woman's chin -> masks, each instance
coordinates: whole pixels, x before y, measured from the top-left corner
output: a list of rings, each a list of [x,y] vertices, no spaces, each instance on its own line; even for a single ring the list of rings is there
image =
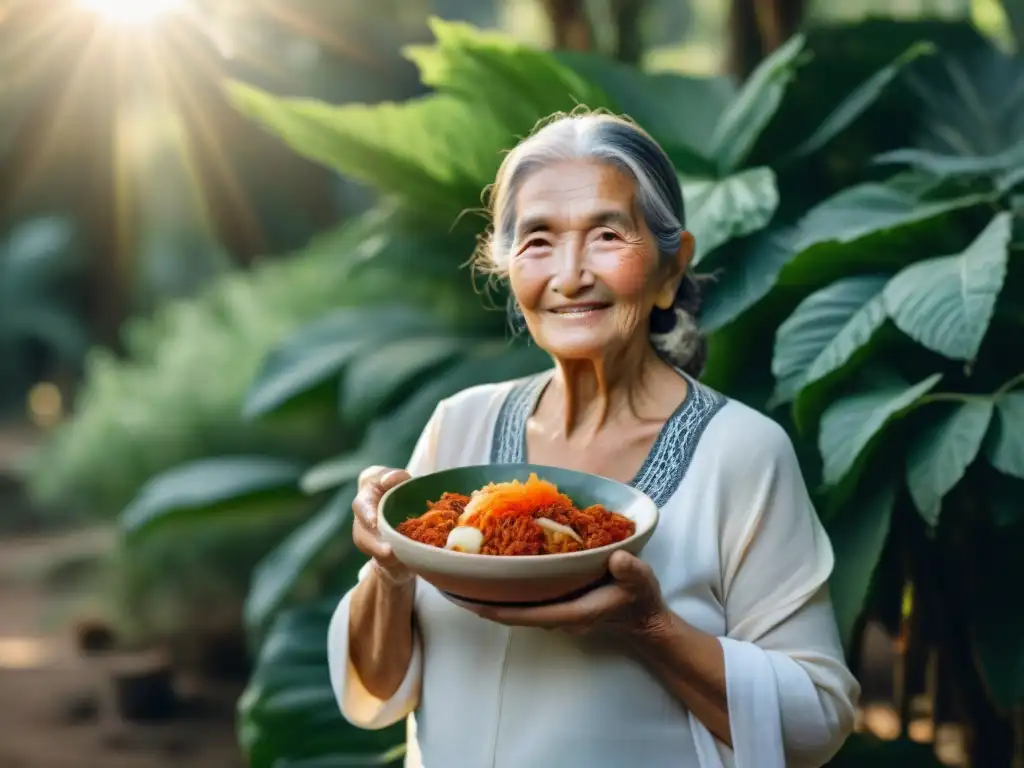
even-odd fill
[[[592,337],[569,339],[565,338],[551,339],[538,344],[543,348],[553,357],[557,360],[596,360],[604,357],[609,345],[602,339],[596,339]]]

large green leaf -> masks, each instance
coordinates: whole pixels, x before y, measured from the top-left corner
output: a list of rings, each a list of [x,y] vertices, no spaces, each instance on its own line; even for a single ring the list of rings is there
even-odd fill
[[[902,183],[872,183],[859,184],[837,194],[812,209],[799,223],[794,255],[779,272],[777,280],[780,284],[804,287],[821,286],[853,274],[870,274],[905,266],[958,238],[958,217],[971,215],[992,202],[987,196],[971,195],[948,200],[922,201]]]
[[[1008,246],[1012,233],[1012,219],[1010,213],[1002,213],[995,216],[981,234],[961,254],[931,259],[911,265],[895,276],[885,288],[883,296],[887,311],[900,330],[930,349],[952,359],[970,360],[975,357],[990,323],[1007,272]]]
[[[339,400],[342,418],[349,423],[362,423],[378,415],[381,408],[392,402],[404,391],[459,359],[468,349],[471,343],[466,339],[452,334],[393,341],[361,356],[355,364],[344,372],[340,383]]]
[[[927,248],[942,242],[943,227],[937,226],[951,213],[976,209],[991,202],[984,196],[970,196],[949,200],[923,201],[903,184],[895,181],[891,183],[867,182],[844,190],[812,209],[800,222],[800,236],[796,246],[798,254],[786,267],[781,276],[785,282],[800,283],[822,272],[835,281],[849,275],[848,269],[855,264],[863,271],[876,270],[881,266],[901,265],[913,261]],[[840,260],[837,246],[845,246]]]
[[[840,280],[812,294],[799,304],[793,313],[777,330],[772,365],[772,371],[777,381],[773,402],[784,403],[793,399],[803,386],[819,379],[843,365],[868,341],[885,320],[884,310],[877,298],[888,278],[880,276],[866,275]]]
[[[753,233],[765,227],[771,219],[779,204],[779,196],[774,173],[771,168],[762,166],[748,169],[717,179],[681,179],[686,209],[687,227],[696,240],[695,266],[707,255],[729,240]]]
[[[602,88],[622,112],[626,113],[667,148],[683,145],[705,156],[710,156],[712,136],[719,119],[737,91],[730,78],[717,76],[705,77],[686,76],[674,73],[645,73],[634,67],[618,63],[604,56],[566,51],[555,53],[556,58]],[[682,172],[693,172],[697,170],[677,165]]]
[[[966,168],[974,158],[994,158],[1019,144],[1024,134],[1024,89],[1020,88],[1024,72],[1024,61],[1020,55],[1008,55],[989,43],[982,47],[945,46],[941,57],[906,82],[912,95],[908,105],[917,113],[922,128],[915,144],[918,148],[955,161],[959,158],[966,160],[958,169]]]
[[[501,150],[513,145],[516,137],[487,112],[451,94],[435,94],[403,102],[333,106],[315,100],[279,98],[237,81],[228,85],[228,95],[237,109],[262,124],[300,155],[390,195],[400,196],[403,203],[433,220],[452,222],[463,210],[478,208],[481,188],[492,182],[501,160]]]
[[[58,216],[45,216],[28,220],[15,226],[0,243],[0,296],[11,301],[27,293],[34,293],[48,288],[56,278],[68,275],[79,261],[74,252],[76,233],[75,223],[69,218]]]
[[[409,46],[403,52],[418,66],[423,84],[459,97],[494,115],[511,136],[521,136],[531,132],[538,120],[557,112],[566,112],[581,104],[593,109],[606,108],[613,106],[600,88],[585,79],[572,69],[563,65],[551,54],[516,41],[502,33],[479,30],[468,24],[432,18],[429,23],[436,39],[436,44]]]
[[[385,305],[340,310],[307,326],[296,333],[267,357],[246,398],[245,413],[250,417],[265,415],[280,408],[297,397],[337,377],[357,354],[389,340],[421,335],[438,329],[439,325],[429,314],[418,308],[401,305]]]
[[[831,20],[818,17],[804,27],[809,63],[799,69],[775,117],[759,139],[752,158],[753,162],[772,162],[779,157],[780,149],[793,147],[806,138],[809,132],[826,121],[850,95],[914,46],[926,41],[936,45],[940,51],[986,48],[988,44],[969,20],[945,21],[933,16],[929,18],[866,17],[857,13],[857,20],[837,17]],[[851,126],[837,137],[842,144],[829,142],[823,149],[829,155],[821,158],[829,167],[829,174],[851,179],[859,174],[858,167],[878,152],[909,145],[919,127],[919,114],[912,98],[908,98],[906,81],[924,69],[935,67],[938,56],[927,56],[911,62],[901,74]]]
[[[794,255],[795,230],[788,227],[772,225],[744,239],[726,245],[705,263],[704,269],[716,274],[716,279],[708,286],[699,317],[701,329],[709,333],[727,326],[771,292],[782,269]]]
[[[303,467],[295,461],[261,456],[235,456],[203,459],[166,471],[147,482],[138,495],[122,513],[119,522],[121,530],[129,536],[149,535],[162,526],[172,523],[182,524],[199,521],[217,507],[240,508],[244,513],[248,505],[261,500],[298,498],[298,483]]]
[[[330,620],[338,601],[336,597],[304,605],[284,612],[273,623],[259,652],[254,673],[245,692],[239,701],[239,740],[252,768],[283,768],[287,766],[316,765],[315,760],[325,761],[347,759],[348,763],[326,762],[322,765],[348,765],[363,768],[382,765],[381,756],[387,753],[398,767],[401,763],[401,753],[393,750],[404,743],[404,723],[377,731],[358,730],[342,718],[331,685],[326,653],[327,632]]]
[[[991,203],[987,196],[975,195],[934,202],[920,202],[915,190],[896,180],[887,184],[867,183],[842,191],[809,211],[793,228],[778,223],[723,248],[705,261],[703,269],[720,273],[710,288],[701,315],[701,326],[710,332],[726,326],[770,293],[777,284],[807,292],[852,275],[894,271],[958,237],[958,216],[969,216]]]
[[[371,424],[358,451],[337,456],[315,466],[302,477],[301,486],[308,493],[317,493],[354,481],[365,467],[374,464],[398,467],[404,467],[417,439],[440,401],[472,386],[513,379],[543,370],[550,365],[550,358],[535,346],[509,348],[504,342],[494,341],[469,347],[458,361],[425,380],[389,412],[380,414]]]
[[[994,403],[990,398],[978,398],[953,405],[939,404],[932,406],[935,410],[932,423],[914,437],[907,462],[907,481],[910,494],[920,513],[930,525],[937,524],[943,498],[961,479],[978,454],[992,418]]]
[[[835,485],[852,469],[856,460],[880,435],[886,425],[914,408],[920,399],[939,382],[942,374],[934,374],[911,386],[897,382],[837,399],[825,412],[822,417],[819,438],[819,449],[824,463],[823,470],[824,481],[829,485]]]
[[[360,474],[370,463],[359,452],[348,452],[339,456],[333,457],[317,464],[308,470],[301,479],[300,486],[306,494],[315,494],[341,486],[356,480]]]
[[[892,482],[885,482],[874,489],[860,501],[833,519],[827,527],[834,550],[835,564],[830,580],[830,594],[844,646],[849,647],[856,621],[862,613],[874,573],[888,537],[895,501],[896,488]]]
[[[797,34],[766,58],[749,77],[733,100],[726,109],[711,140],[711,153],[723,174],[739,169],[750,154],[759,136],[775,114],[799,65],[805,42],[804,36]]]
[[[250,633],[259,634],[266,629],[284,604],[296,593],[300,580],[324,558],[325,553],[332,549],[340,550],[335,559],[351,549],[351,539],[346,534],[351,521],[351,507],[355,492],[354,485],[339,490],[321,510],[292,532],[281,544],[262,560],[255,571],[245,605],[245,620]]]
[[[919,57],[934,52],[934,45],[922,42],[913,45],[888,65],[874,73],[843,100],[816,129],[813,134],[788,154],[789,157],[805,157],[818,151],[849,126],[869,108],[896,78],[905,66]]]
[[[372,464],[393,464],[396,450],[406,458],[440,401],[472,386],[509,380],[536,373],[551,366],[548,355],[534,346],[518,346],[510,348],[504,342],[494,342],[487,346],[479,345],[473,357],[468,357],[452,368],[429,381],[389,414],[375,421],[369,429],[361,453],[372,459]]]
[[[423,219],[412,216],[400,205],[401,201],[394,201],[389,205],[382,204],[365,216],[372,216],[372,220],[363,228],[364,236],[355,244],[345,243],[338,249],[340,258],[345,259],[350,275],[359,275],[363,269],[376,267],[391,272],[411,274],[434,283],[444,282],[451,283],[456,271],[475,247],[476,230],[473,219],[464,216],[456,230],[449,227],[449,222],[441,222],[442,227],[432,226]]]
[[[0,243],[0,345],[5,345],[2,355],[11,364],[20,368],[20,347],[25,341],[38,343],[67,362],[76,365],[81,362],[90,345],[86,325],[76,314],[61,290],[72,278],[83,263],[76,252],[76,229],[72,220],[59,216],[44,216],[19,223]]]
[[[993,155],[979,156],[942,154],[927,150],[911,148],[900,149],[885,153],[875,158],[875,162],[881,164],[904,164],[943,179],[962,178],[977,176],[999,177],[1006,172],[1018,167],[1024,160],[1024,138],[1019,143]]]
[[[1005,474],[1024,479],[1024,391],[1015,391],[999,395],[996,407],[996,417],[986,450],[988,460],[997,469]]]

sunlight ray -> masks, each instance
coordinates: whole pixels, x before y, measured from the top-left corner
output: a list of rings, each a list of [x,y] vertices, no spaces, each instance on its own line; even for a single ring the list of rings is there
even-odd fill
[[[326,25],[317,25],[281,3],[269,1],[260,3],[268,15],[287,27],[305,37],[320,42],[332,49],[336,53],[348,59],[373,66],[380,66],[380,60],[370,52],[357,46],[335,34]]]

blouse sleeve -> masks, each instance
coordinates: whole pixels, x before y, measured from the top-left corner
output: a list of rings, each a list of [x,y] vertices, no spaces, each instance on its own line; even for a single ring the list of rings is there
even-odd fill
[[[328,631],[327,653],[332,686],[342,714],[349,723],[363,729],[381,729],[400,721],[413,711],[418,703],[423,662],[423,653],[418,632],[414,628],[413,651],[408,670],[397,691],[387,700],[378,699],[366,689],[351,660],[349,652],[349,615],[354,586],[342,598],[332,617]],[[438,406],[419,439],[406,469],[413,476],[434,471],[438,460],[438,444],[443,403]],[[359,583],[366,577],[370,564],[366,563],[360,570],[358,578]]]
[[[743,449],[730,455],[722,476],[723,516],[720,523],[722,591],[727,631],[720,641],[724,651],[728,704],[733,747],[730,762],[738,768],[818,768],[832,758],[852,730],[859,685],[846,666],[826,583],[834,565],[831,544],[814,510],[791,442],[782,428],[763,416],[755,430],[746,429]]]

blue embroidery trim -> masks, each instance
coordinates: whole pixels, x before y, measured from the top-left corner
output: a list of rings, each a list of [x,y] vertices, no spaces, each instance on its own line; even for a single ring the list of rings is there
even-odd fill
[[[708,424],[728,401],[726,397],[682,372],[678,371],[688,382],[688,391],[684,400],[663,427],[643,464],[630,484],[648,495],[660,507],[665,505],[680,486],[690,465],[698,443]],[[491,463],[521,463],[525,461],[526,425],[553,373],[549,371],[519,381],[510,390],[500,408],[492,437]]]

